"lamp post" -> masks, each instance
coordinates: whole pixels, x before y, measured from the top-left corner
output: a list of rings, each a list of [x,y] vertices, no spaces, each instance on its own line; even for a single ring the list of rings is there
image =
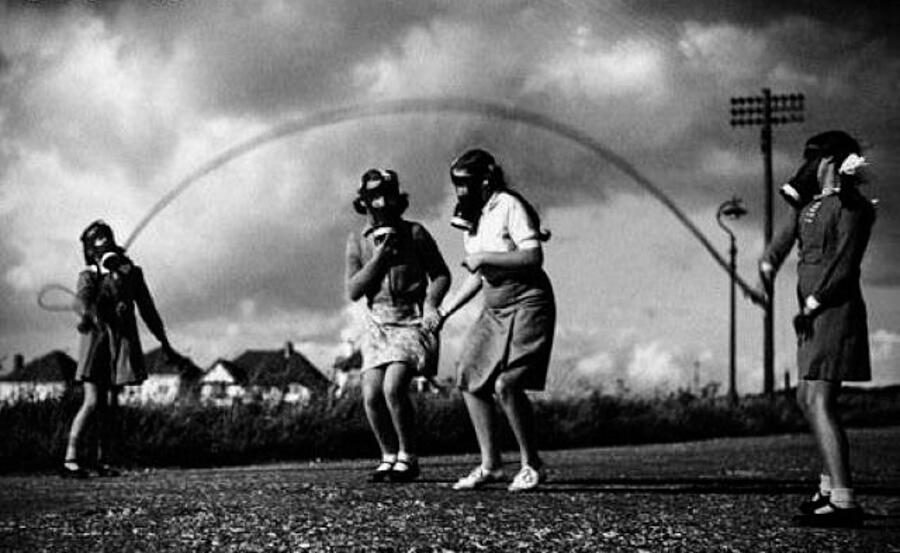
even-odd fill
[[[737,219],[746,214],[747,210],[742,205],[741,201],[738,197],[734,197],[722,203],[718,208],[716,218],[719,225],[728,235],[730,239],[730,246],[729,250],[730,258],[729,272],[730,282],[730,323],[729,346],[729,381],[728,398],[732,405],[737,404],[736,377],[736,284],[735,280],[736,270],[736,259],[737,251],[735,235],[723,221],[723,217],[733,220]]]

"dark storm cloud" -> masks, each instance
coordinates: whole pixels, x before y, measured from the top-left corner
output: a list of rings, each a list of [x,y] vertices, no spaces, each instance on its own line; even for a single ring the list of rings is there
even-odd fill
[[[790,16],[816,18],[828,24],[856,30],[867,35],[880,35],[890,40],[896,46],[898,25],[900,25],[900,6],[891,0],[863,0],[852,2],[805,0],[788,0],[777,2],[754,0],[739,2],[723,2],[715,0],[681,0],[662,2],[651,0],[635,0],[626,4],[632,13],[661,17],[672,21],[735,22],[749,26],[761,27]]]
[[[871,190],[884,200],[866,274],[867,282],[893,283],[898,267],[893,255],[898,220],[890,215],[900,198],[893,183],[900,173],[892,158],[900,133],[897,119],[884,116],[900,110],[896,87],[900,74],[893,29],[896,11],[892,3],[784,2],[493,2],[409,1],[214,2],[159,0],[151,2],[6,2],[7,28],[0,19],[0,197],[19,211],[0,211],[5,236],[0,255],[9,269],[0,285],[0,311],[35,321],[30,295],[51,275],[75,275],[77,228],[97,213],[109,213],[126,232],[173,184],[222,151],[271,127],[323,108],[405,97],[468,96],[529,109],[586,132],[632,163],[687,211],[707,217],[721,201],[742,195],[751,214],[737,225],[743,229],[761,229],[763,197],[759,129],[729,127],[729,96],[758,94],[761,88],[806,94],[806,123],[775,129],[775,184],[791,174],[807,136],[829,128],[845,128],[867,144],[875,178]],[[261,317],[284,310],[334,312],[343,308],[343,247],[348,231],[362,224],[348,206],[361,173],[370,167],[394,167],[412,200],[411,217],[445,222],[448,198],[447,164],[466,147],[482,146],[496,152],[512,184],[522,189],[543,212],[609,204],[626,192],[628,213],[640,218],[650,200],[620,172],[573,142],[525,125],[467,114],[419,114],[345,122],[266,145],[209,175],[155,219],[133,249],[173,324],[229,321],[244,306]],[[606,230],[607,234],[651,233],[668,220]],[[676,248],[657,261],[670,269],[682,252]],[[677,270],[687,273],[698,260],[681,258]],[[68,210],[52,220],[44,215],[50,208]],[[577,236],[597,232],[585,222]],[[758,254],[742,243],[744,256]]]

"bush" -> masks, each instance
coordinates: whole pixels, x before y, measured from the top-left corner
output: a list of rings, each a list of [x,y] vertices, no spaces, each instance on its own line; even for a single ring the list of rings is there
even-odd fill
[[[193,467],[331,458],[375,457],[377,450],[358,392],[337,400],[320,399],[302,408],[293,405],[237,404],[226,408],[194,403],[167,405],[128,405],[120,407],[115,425],[116,439],[115,457],[135,466],[172,466]],[[734,407],[723,398],[700,398],[684,391],[661,398],[608,396],[597,393],[578,398],[545,398],[534,401],[540,449],[549,449],[705,439],[717,437],[771,434],[806,430],[805,423],[791,396],[745,397]],[[79,394],[71,393],[57,399],[0,404],[0,472],[42,470],[56,467],[63,457],[69,425],[80,404]],[[417,395],[415,401],[419,449],[423,455],[472,452],[477,451],[475,436],[459,392],[437,396]],[[900,423],[900,387],[869,390],[849,389],[840,397],[844,421],[850,426],[873,426]],[[506,450],[516,446],[508,425],[502,423],[501,444]],[[83,440],[85,452],[96,445],[93,428]]]

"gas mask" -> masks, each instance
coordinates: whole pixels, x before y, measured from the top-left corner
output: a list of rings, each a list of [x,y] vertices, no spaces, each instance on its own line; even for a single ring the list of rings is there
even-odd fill
[[[451,226],[470,233],[476,232],[484,203],[482,195],[481,184],[467,175],[458,175],[451,171],[451,176],[457,195],[457,202],[450,222]]]
[[[80,239],[82,243],[85,263],[89,265],[96,264],[102,268],[104,260],[108,263],[112,263],[113,259],[120,250],[116,245],[112,229],[103,220],[97,220],[90,224],[81,235]]]
[[[408,206],[407,195],[399,192],[399,185],[396,173],[392,170],[378,169],[372,169],[363,174],[357,198],[353,202],[354,210],[360,214],[366,214],[370,216],[371,227],[370,232],[377,245],[386,239],[389,234],[397,233],[395,227],[402,214]]]
[[[780,187],[779,192],[785,200],[795,208],[800,208],[809,203],[820,190],[820,186],[818,178],[819,168],[826,159],[819,153],[814,153],[807,157],[805,156],[804,162],[793,177],[786,183]]]
[[[803,155],[804,161],[794,176],[785,184],[780,187],[779,192],[789,204],[796,208],[801,208],[811,201],[824,188],[827,179],[834,178],[835,169],[840,167],[850,154],[859,154],[860,147],[857,141],[843,131],[828,131],[812,137],[806,142]],[[831,185],[839,187],[841,183],[826,183]]]
[[[490,189],[499,170],[492,155],[482,149],[474,149],[466,152],[452,163],[450,172],[451,180],[456,191],[458,201],[453,213],[450,223],[453,227],[463,230],[471,234],[476,232],[479,220]]]

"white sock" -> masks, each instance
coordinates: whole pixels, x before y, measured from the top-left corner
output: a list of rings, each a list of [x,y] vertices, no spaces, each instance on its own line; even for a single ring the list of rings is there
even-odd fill
[[[387,454],[382,454],[382,462],[392,464],[396,462],[398,458],[398,454],[389,453]]]
[[[854,490],[851,488],[832,488],[830,498],[831,503],[838,508],[850,508],[857,507],[858,505],[855,499]]]
[[[830,475],[822,473],[824,474],[820,474],[819,494],[823,496],[827,496],[831,494],[832,487]]]
[[[416,455],[401,450],[397,455],[397,461],[403,461],[408,463],[416,461]]]

